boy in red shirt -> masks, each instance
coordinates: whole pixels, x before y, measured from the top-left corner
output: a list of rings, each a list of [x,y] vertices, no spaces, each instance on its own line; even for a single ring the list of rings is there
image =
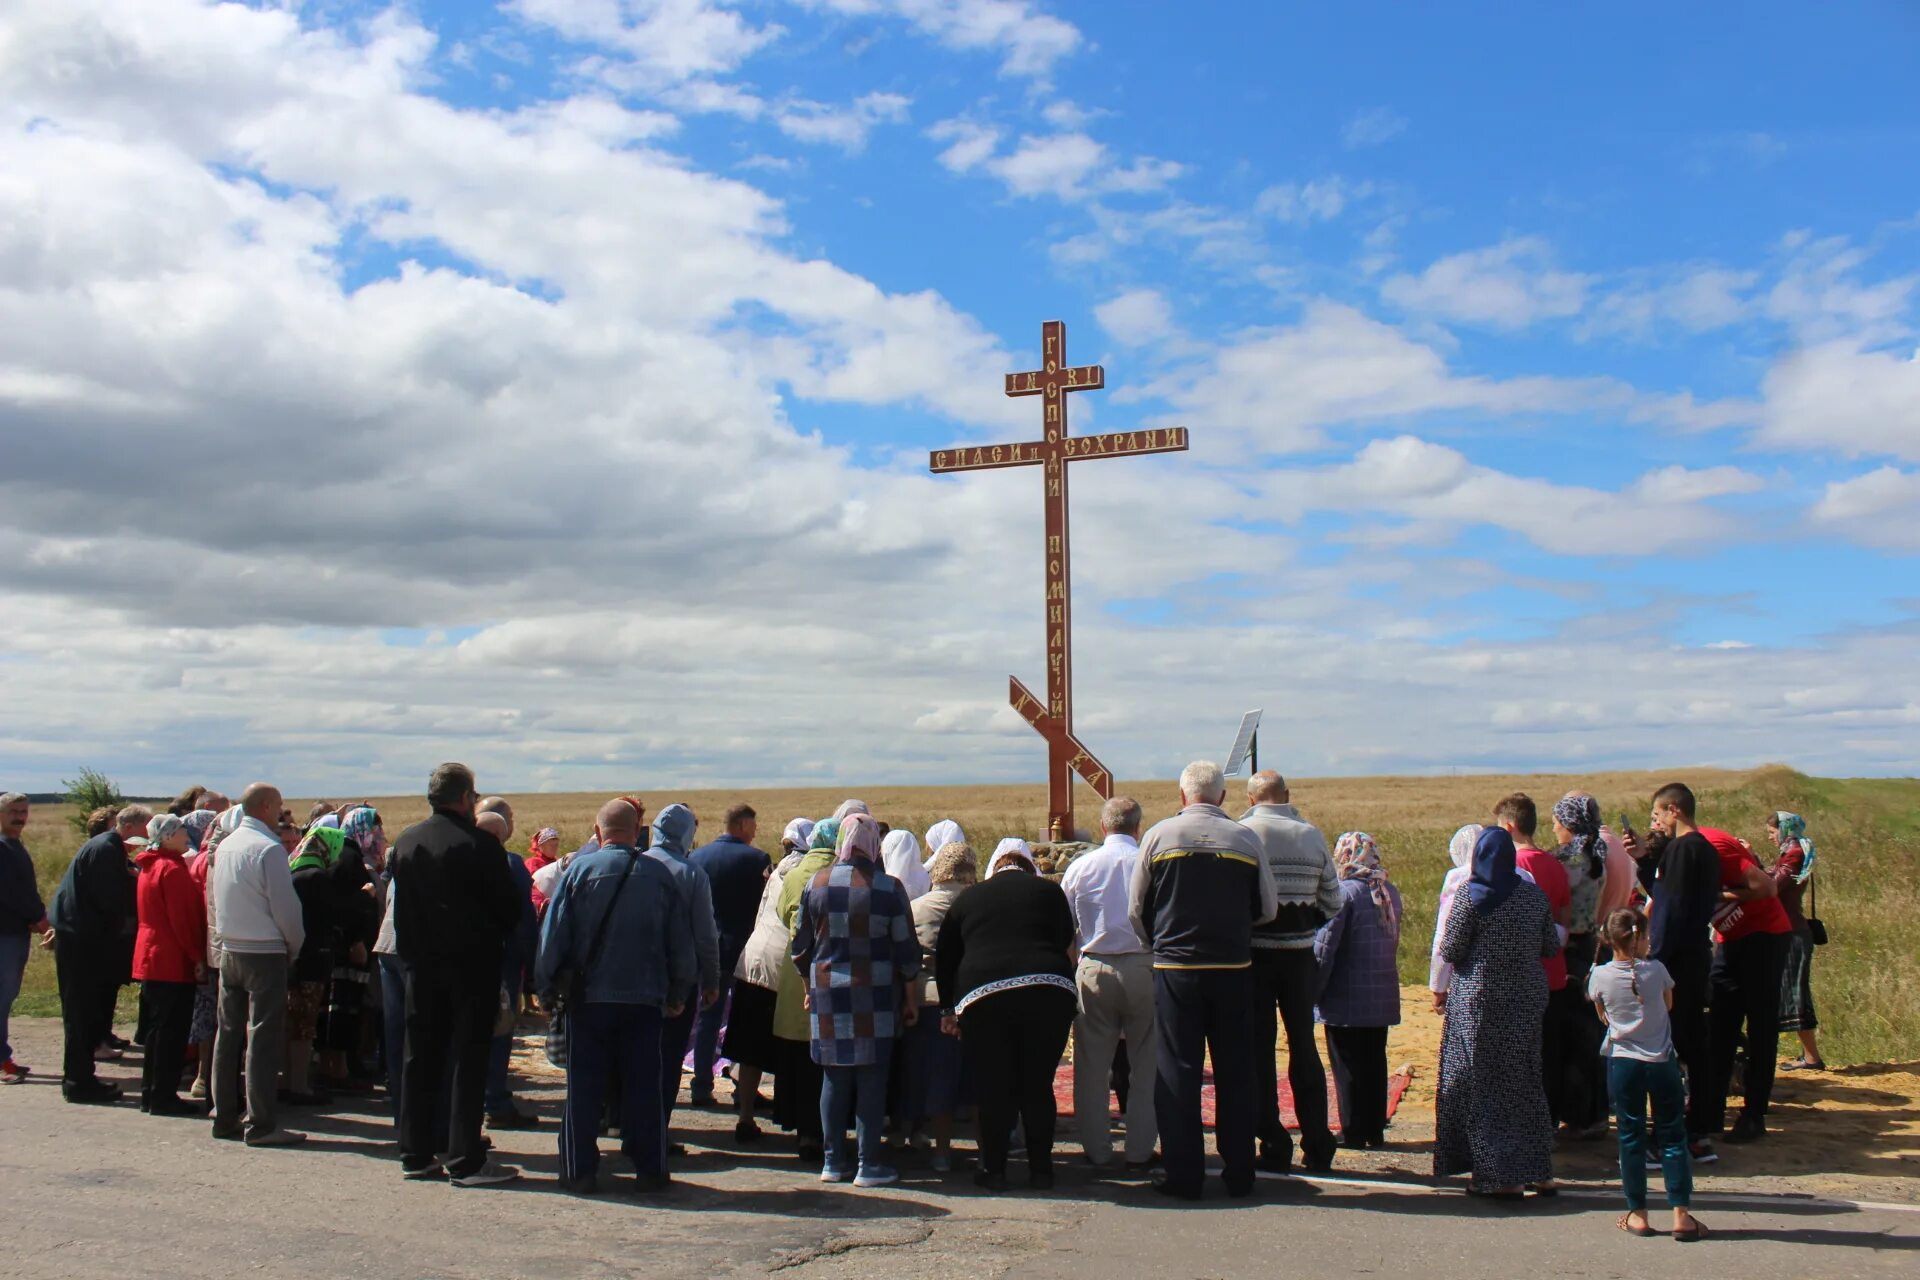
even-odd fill
[[[1765,1136],[1765,1118],[1775,1077],[1780,997],[1791,934],[1791,922],[1777,896],[1778,885],[1743,842],[1723,831],[1704,827],[1699,830],[1720,857],[1723,907],[1714,920],[1716,944],[1711,971],[1709,1014],[1712,1060],[1704,1101],[1707,1124],[1723,1124],[1739,1036],[1744,1023],[1747,1051],[1742,1110],[1725,1139],[1730,1145],[1751,1142]]]
[[[1494,810],[1495,823],[1511,835],[1517,848],[1516,868],[1527,874],[1546,896],[1563,941],[1567,939],[1571,908],[1571,890],[1566,870],[1554,855],[1533,845],[1539,816],[1535,802],[1523,792],[1503,797]],[[1562,951],[1542,960],[1549,986],[1549,1000],[1543,1020],[1541,1050],[1542,1077],[1551,1116],[1557,1125],[1562,1116],[1565,1074],[1563,1028],[1575,1012],[1589,1018],[1583,992],[1569,988],[1566,958]]]

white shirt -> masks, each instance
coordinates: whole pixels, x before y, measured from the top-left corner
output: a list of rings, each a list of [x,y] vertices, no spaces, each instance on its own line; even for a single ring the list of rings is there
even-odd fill
[[[1109,834],[1101,845],[1072,861],[1061,882],[1076,924],[1081,952],[1108,955],[1143,953],[1145,949],[1129,918],[1131,882],[1139,856],[1138,842],[1133,836]]]
[[[216,939],[222,951],[238,954],[271,954],[298,955],[305,938],[302,910],[292,884],[288,853],[275,831],[250,815],[218,846],[208,888],[213,899]]]

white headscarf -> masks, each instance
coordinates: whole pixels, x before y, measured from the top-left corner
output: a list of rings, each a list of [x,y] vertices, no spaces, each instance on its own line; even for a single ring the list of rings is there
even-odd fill
[[[910,899],[916,899],[929,891],[932,887],[930,875],[923,866],[918,838],[913,832],[905,830],[893,830],[884,838],[881,848],[882,860],[885,871],[899,881]]]
[[[783,844],[791,844],[792,848],[804,851],[808,846],[815,823],[811,819],[800,817],[791,820],[785,827],[782,837]]]
[[[962,829],[958,823],[952,820],[942,820],[928,830],[925,839],[926,861],[930,863],[933,857],[948,843],[964,843],[966,838]]]
[[[866,802],[858,799],[849,798],[840,805],[832,816],[836,819],[843,822],[850,816],[856,814],[872,815]]]
[[[995,875],[1013,865],[1016,861],[1025,863],[1024,869],[1037,874],[1037,865],[1034,861],[1030,845],[1025,840],[1015,837],[1001,839],[989,861],[987,878],[991,879]]]

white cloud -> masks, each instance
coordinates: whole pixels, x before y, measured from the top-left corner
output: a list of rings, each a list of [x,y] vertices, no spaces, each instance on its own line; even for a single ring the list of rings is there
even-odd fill
[[[1371,191],[1371,184],[1353,183],[1336,175],[1300,183],[1275,184],[1263,190],[1254,202],[1256,211],[1284,223],[1306,225],[1335,219],[1354,201],[1365,198]]]
[[[1644,340],[1672,327],[1687,333],[1704,333],[1728,327],[1751,318],[1757,310],[1751,292],[1761,277],[1757,271],[1735,269],[1703,263],[1664,273],[1646,273],[1599,297],[1583,329],[1588,333],[1619,333]]]
[[[802,142],[832,144],[852,154],[863,149],[873,128],[880,124],[905,122],[912,100],[897,94],[875,92],[864,95],[848,106],[840,107],[804,100],[795,100],[782,104],[775,116],[775,122],[781,131]]]
[[[1083,42],[1079,28],[1048,13],[1028,0],[799,0],[804,4],[848,14],[890,13],[904,18],[921,32],[946,47],[957,50],[997,52],[1002,57],[1001,71],[1008,76],[1045,78],[1059,60],[1074,52]]]
[[[1394,305],[1467,323],[1509,329],[1524,328],[1544,319],[1572,317],[1581,311],[1594,277],[1555,269],[1547,242],[1536,237],[1511,238],[1500,244],[1439,259],[1417,276],[1403,273],[1386,279],[1380,294]]]
[[[998,130],[964,118],[943,120],[927,131],[930,138],[947,144],[938,161],[951,172],[964,173],[980,170],[998,178],[1014,196],[1027,197],[1051,196],[1065,202],[1078,202],[1109,194],[1144,194],[1162,190],[1185,171],[1179,163],[1142,156],[1123,163],[1106,146],[1084,132],[1072,131],[1022,136],[1014,149],[1003,154],[998,151],[1002,136]]]
[[[1762,479],[1736,467],[1724,466],[1695,470],[1679,466],[1669,466],[1642,475],[1631,488],[1634,496],[1650,504],[1695,503],[1723,497],[1757,492],[1766,486]]]
[[[706,0],[509,0],[507,8],[528,22],[548,27],[570,39],[620,50],[635,68],[664,86],[731,71],[783,33],[778,25],[753,26],[732,8]]]
[[[1362,111],[1349,119],[1342,131],[1342,141],[1348,149],[1358,149],[1380,145],[1399,135],[1408,126],[1405,118],[1388,108],[1381,106]]]
[[[1154,289],[1139,288],[1127,291],[1095,307],[1094,313],[1101,327],[1118,342],[1131,347],[1143,346],[1164,338],[1173,332],[1171,308],[1163,295]]]
[[[1920,551],[1920,472],[1905,472],[1887,465],[1858,477],[1828,484],[1820,501],[1809,511],[1810,522],[1844,534],[1859,542],[1900,551]]]
[[[1840,340],[1817,345],[1782,356],[1766,373],[1762,386],[1764,406],[1759,441],[1777,447],[1829,451],[1843,456],[1884,455],[1920,461],[1920,351],[1864,351],[1850,341]]]
[[[1899,276],[1868,285],[1858,279],[1858,271],[1870,255],[1839,237],[1816,239],[1805,232],[1796,232],[1782,238],[1783,263],[1779,279],[1765,297],[1766,314],[1790,327],[1801,343],[1818,344],[1846,339],[1869,346],[1913,335],[1911,313],[1920,276]]]
[[[955,118],[939,122],[927,131],[930,138],[950,144],[937,157],[942,166],[953,172],[966,173],[980,166],[996,152],[1001,136],[999,131],[970,121]]]

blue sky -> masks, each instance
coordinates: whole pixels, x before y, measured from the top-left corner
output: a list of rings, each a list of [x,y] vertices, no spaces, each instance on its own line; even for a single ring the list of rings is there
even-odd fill
[[[516,787],[672,782],[963,781],[1037,777],[1037,739],[999,702],[1008,671],[1040,680],[1037,476],[926,477],[927,448],[1037,435],[1034,402],[1003,402],[998,375],[1034,366],[1041,320],[1067,321],[1073,360],[1107,365],[1107,391],[1074,397],[1077,431],[1186,424],[1192,454],[1075,467],[1080,735],[1125,776],[1168,773],[1230,730],[1243,703],[1289,706],[1291,769],[1340,773],[1781,760],[1828,772],[1910,773],[1920,714],[1912,668],[1920,552],[1920,123],[1920,17],[1910,5],[1613,6],[1605,14],[1513,6],[1052,4],[1015,0],[525,0],[499,5],[83,0],[0,19],[22,57],[1,73],[0,419],[26,448],[0,488],[7,588],[32,606],[0,653],[0,692],[28,715],[0,744],[0,770],[36,789],[102,760],[144,787],[254,759],[295,789],[407,784],[440,754],[473,754]]]

